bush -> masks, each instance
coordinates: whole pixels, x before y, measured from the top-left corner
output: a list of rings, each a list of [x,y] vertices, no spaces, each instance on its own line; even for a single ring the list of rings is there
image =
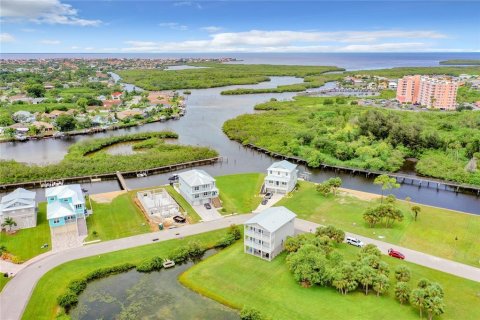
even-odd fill
[[[234,235],[230,233],[227,233],[225,237],[216,243],[215,248],[224,248],[229,246],[235,242],[236,240]]]
[[[243,308],[240,313],[240,319],[243,320],[266,320],[268,319],[264,316],[257,310],[253,308],[247,307],[243,307]]]
[[[78,279],[80,280],[75,280],[69,283],[71,284],[68,285],[68,289],[73,293],[77,295],[78,295],[86,289],[87,285],[87,281],[82,279]]]
[[[235,240],[238,240],[242,238],[242,235],[240,229],[237,225],[233,224],[231,224],[227,232],[228,234],[232,234],[233,235]]]
[[[68,292],[58,297],[57,301],[60,306],[64,308],[66,312],[67,312],[78,303],[78,299],[77,295],[71,292]]]
[[[130,263],[126,263],[124,264],[110,267],[98,269],[92,272],[87,275],[85,280],[88,282],[98,279],[103,278],[109,275],[116,274],[128,271],[136,267],[134,265]]]
[[[145,261],[140,264],[135,269],[139,272],[149,272],[161,270],[163,267],[163,263],[164,259],[160,257],[152,257],[154,258]]]

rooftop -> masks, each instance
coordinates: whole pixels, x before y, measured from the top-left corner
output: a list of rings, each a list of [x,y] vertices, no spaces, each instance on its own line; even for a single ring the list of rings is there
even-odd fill
[[[214,178],[213,178],[207,173],[203,170],[195,169],[189,171],[183,172],[179,174],[178,173],[179,179],[180,178],[185,181],[188,185],[193,186],[204,185],[209,184],[216,181],[215,180]]]
[[[274,232],[279,229],[284,225],[289,222],[296,217],[296,214],[291,211],[285,207],[281,206],[282,207],[274,207],[268,208],[264,210],[247,221],[246,220],[245,225],[253,224],[257,224],[266,230],[270,232]]]
[[[268,169],[268,170],[273,169],[284,169],[290,171],[292,171],[296,169],[297,165],[290,162],[286,160],[281,160],[283,161],[276,162],[271,165]]]

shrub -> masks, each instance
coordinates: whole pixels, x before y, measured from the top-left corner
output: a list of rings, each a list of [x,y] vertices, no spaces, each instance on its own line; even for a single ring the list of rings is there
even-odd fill
[[[60,295],[57,300],[58,304],[65,309],[66,313],[67,312],[78,303],[78,299],[77,295],[71,292],[67,292],[67,293]]]
[[[157,271],[163,268],[163,263],[164,259],[160,257],[154,257],[150,259],[143,262],[136,267],[137,272],[148,272]]]
[[[86,289],[87,285],[87,281],[83,279],[78,279],[80,280],[75,280],[69,283],[71,284],[68,285],[68,289],[73,293],[77,295],[78,295]]]
[[[236,240],[234,235],[230,233],[227,233],[225,237],[217,242],[215,245],[215,248],[224,248],[229,246],[235,242]]]
[[[126,263],[124,264],[110,267],[98,269],[92,272],[87,275],[85,280],[88,282],[98,279],[103,278],[109,275],[116,274],[128,271],[136,267],[134,265],[130,263]]]
[[[235,240],[238,240],[242,238],[242,235],[240,229],[237,225],[233,224],[231,224],[227,232],[228,234],[232,234],[234,236]]]
[[[243,307],[243,308],[240,313],[240,319],[243,320],[266,320],[268,319],[264,316],[257,310],[253,308],[247,307]]]

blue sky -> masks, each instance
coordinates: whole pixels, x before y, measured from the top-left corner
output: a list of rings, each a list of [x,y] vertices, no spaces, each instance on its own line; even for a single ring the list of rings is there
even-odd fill
[[[480,2],[474,1],[301,1],[148,1],[108,0],[85,1],[81,0],[0,0],[0,52],[210,52],[403,52],[446,51],[480,51]]]

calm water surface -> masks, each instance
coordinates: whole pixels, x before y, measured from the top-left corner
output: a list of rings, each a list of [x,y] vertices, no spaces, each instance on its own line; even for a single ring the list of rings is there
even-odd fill
[[[120,320],[135,319],[158,319],[167,320],[188,319],[208,320],[235,320],[240,319],[238,313],[213,300],[204,297],[182,286],[177,280],[179,275],[194,264],[188,263],[174,268],[150,273],[140,273],[134,270],[124,273],[112,276],[90,283],[87,288],[79,297],[79,304],[71,313],[72,319],[78,320],[101,319],[107,320],[112,319]],[[213,254],[211,250],[207,255]]]
[[[273,98],[280,100],[288,100],[295,96],[295,93],[238,95],[239,96],[221,96],[220,92],[227,89],[246,87],[266,88],[286,84],[296,83],[303,80],[293,77],[272,77],[270,82],[265,82],[255,85],[233,86],[218,88],[191,90],[191,95],[187,96],[187,114],[179,120],[147,124],[143,126],[101,133],[91,136],[76,136],[63,139],[38,140],[21,143],[17,142],[0,144],[0,159],[15,159],[16,161],[41,164],[57,162],[63,158],[71,144],[81,140],[139,132],[161,130],[173,130],[179,134],[179,143],[200,146],[209,146],[218,151],[225,160],[221,163],[202,168],[214,176],[238,173],[255,172],[264,172],[275,159],[247,148],[236,142],[229,140],[222,131],[222,126],[225,121],[242,114],[255,112],[253,106]],[[392,191],[398,198],[403,199],[408,196],[415,202],[457,210],[471,213],[480,214],[480,199],[474,195],[460,194],[440,188],[439,190],[404,183],[401,188]],[[365,177],[314,169],[309,169],[312,181],[318,182],[337,175],[342,178],[344,187],[378,194],[382,191],[379,186],[373,185],[372,180]],[[127,180],[128,188],[138,188],[156,186],[167,183],[167,178],[172,173]],[[96,193],[119,190],[118,182],[114,181],[104,181],[104,182],[82,185],[92,193]],[[44,190],[38,190],[37,195],[39,201],[44,199]],[[301,172],[307,168],[300,167]]]

